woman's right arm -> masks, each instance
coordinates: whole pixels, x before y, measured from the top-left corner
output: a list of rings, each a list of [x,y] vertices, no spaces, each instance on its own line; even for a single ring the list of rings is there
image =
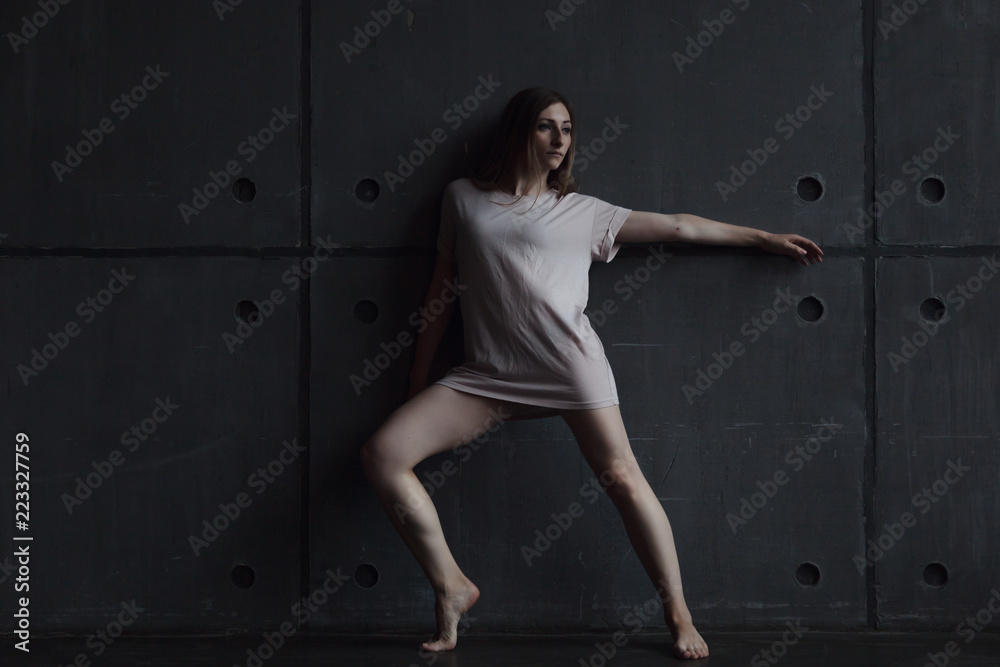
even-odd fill
[[[426,385],[431,363],[450,320],[458,295],[446,282],[453,284],[457,273],[456,267],[449,259],[438,253],[434,271],[424,303],[414,355],[414,361],[410,376],[410,387],[407,399],[411,398],[424,389]],[[443,309],[438,315],[434,315],[431,308],[434,304],[433,311],[438,311],[443,304]]]

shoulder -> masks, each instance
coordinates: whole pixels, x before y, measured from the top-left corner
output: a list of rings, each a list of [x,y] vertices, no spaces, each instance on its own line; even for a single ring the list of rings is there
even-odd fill
[[[557,189],[554,188],[550,191],[554,192],[561,201],[569,201],[580,200],[583,198],[588,197],[578,192],[569,192],[561,196],[559,196]]]
[[[465,219],[476,216],[486,205],[491,193],[480,189],[468,178],[459,178],[448,183],[444,190],[442,201],[442,211],[449,211],[451,215],[461,219]]]
[[[489,192],[481,190],[475,186],[469,178],[460,178],[452,181],[445,187],[443,197],[445,202],[452,202],[456,205],[472,205],[489,194]]]
[[[591,196],[575,192],[570,192],[565,194],[560,197],[557,191],[553,190],[556,194],[560,206],[574,208],[591,206],[598,200]]]
[[[469,179],[465,178],[459,178],[446,185],[444,189],[444,195],[441,202],[444,207],[451,210],[464,210],[468,204],[475,196],[475,187]]]
[[[576,190],[568,192],[560,197],[559,192],[557,187],[553,187],[550,191],[555,193],[560,200],[578,204],[586,204],[598,201],[598,198],[580,191],[578,185]]]
[[[575,192],[576,193],[567,193],[562,199],[567,201],[569,205],[586,206],[608,208],[623,208],[620,206],[608,201],[604,198]]]
[[[459,197],[472,195],[483,192],[476,187],[469,178],[465,177],[453,180],[446,186],[444,191],[446,195],[458,196]]]

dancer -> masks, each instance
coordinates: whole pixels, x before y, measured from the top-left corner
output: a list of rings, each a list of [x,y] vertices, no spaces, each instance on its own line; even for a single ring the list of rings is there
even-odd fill
[[[621,417],[614,378],[602,345],[584,312],[588,296],[588,272],[592,261],[610,262],[623,242],[679,242],[749,246],[793,257],[804,265],[822,261],[822,251],[811,241],[796,234],[774,234],[684,214],[673,215],[635,211],[580,194],[571,172],[577,140],[575,111],[569,101],[553,89],[529,88],[515,94],[504,110],[492,148],[479,174],[451,182],[445,190],[437,245],[438,255],[415,351],[408,400],[395,410],[361,448],[361,463],[388,516],[419,563],[436,593],[437,634],[420,646],[427,651],[446,651],[456,646],[458,619],[477,602],[480,592],[457,565],[446,542],[435,508],[412,468],[426,458],[468,442],[503,421],[559,415],[571,429],[585,459],[620,513],[638,558],[658,591],[677,658],[696,659],[710,655],[686,605],[671,527],[664,510],[636,462]],[[430,365],[453,310],[456,291],[461,296],[466,362],[427,386]]]

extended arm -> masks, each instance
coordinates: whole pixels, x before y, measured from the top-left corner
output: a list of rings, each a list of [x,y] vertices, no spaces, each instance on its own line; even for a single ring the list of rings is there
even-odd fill
[[[752,228],[733,225],[688,214],[666,214],[632,210],[616,237],[617,242],[684,242],[691,243],[758,247],[769,252],[788,255],[797,258],[805,265],[822,260],[823,251],[810,240],[796,234],[775,234]]]

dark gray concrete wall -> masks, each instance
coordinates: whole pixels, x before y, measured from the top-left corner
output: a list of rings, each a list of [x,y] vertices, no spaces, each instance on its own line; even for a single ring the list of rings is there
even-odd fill
[[[986,2],[560,2],[238,3],[109,3],[5,3],[0,10],[4,150],[0,154],[0,344],[7,380],[0,388],[0,490],[13,510],[17,433],[30,438],[30,522],[22,531],[9,510],[0,525],[0,633],[10,631],[18,600],[14,536],[30,535],[31,631],[92,633],[135,605],[125,632],[268,630],[365,631],[432,627],[434,595],[415,560],[392,528],[358,464],[360,445],[405,398],[413,345],[387,355],[423,301],[432,267],[442,189],[466,171],[511,94],[532,84],[553,86],[575,102],[583,153],[575,168],[584,193],[637,210],[683,212],[813,239],[827,252],[822,265],[808,267],[754,249],[630,245],[591,272],[589,313],[614,371],[631,444],[674,529],[688,604],[704,628],[763,627],[797,620],[809,627],[949,628],[985,607],[998,580],[997,280],[997,78],[999,9]],[[421,462],[455,558],[484,593],[472,614],[474,631],[571,631],[623,628],[655,593],[608,498],[598,493],[570,431],[558,417],[505,423],[472,447]],[[436,376],[462,361],[460,318],[455,318],[435,363]],[[566,529],[551,526],[576,501],[584,510]],[[661,626],[658,609],[642,625]]]

